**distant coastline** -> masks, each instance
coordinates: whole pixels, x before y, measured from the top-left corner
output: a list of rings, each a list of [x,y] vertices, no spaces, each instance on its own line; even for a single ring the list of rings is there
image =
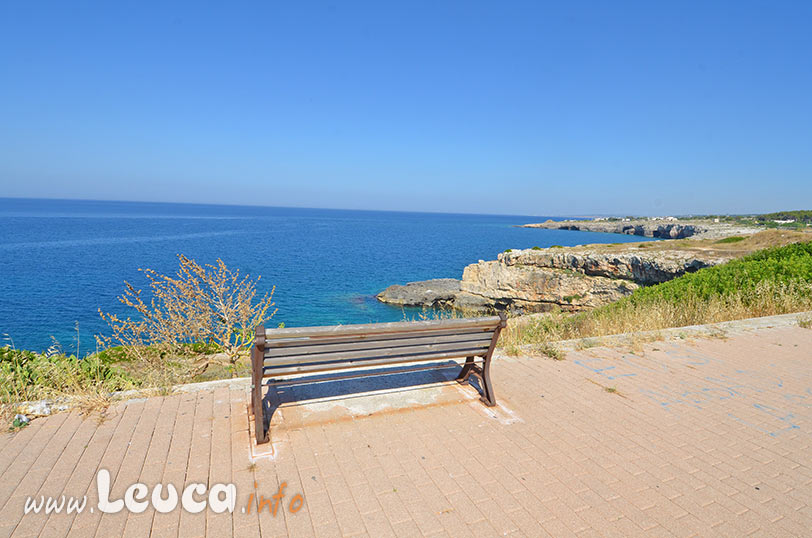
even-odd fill
[[[689,220],[670,218],[624,219],[607,219],[547,221],[540,223],[523,224],[519,227],[613,233],[665,239],[684,239],[690,237],[706,239],[717,239],[735,235],[747,235],[759,231],[755,226],[745,226],[702,219]]]

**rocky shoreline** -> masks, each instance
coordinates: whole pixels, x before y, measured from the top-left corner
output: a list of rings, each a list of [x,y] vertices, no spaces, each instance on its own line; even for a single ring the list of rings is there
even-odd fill
[[[411,282],[404,285],[394,285],[390,286],[376,296],[381,302],[393,305],[411,307],[453,308],[461,291],[460,280],[447,278],[443,279],[434,279],[423,281]]]

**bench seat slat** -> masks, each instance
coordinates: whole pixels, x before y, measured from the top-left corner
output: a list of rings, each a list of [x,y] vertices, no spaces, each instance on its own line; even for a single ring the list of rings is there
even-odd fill
[[[264,377],[273,377],[297,374],[312,373],[353,368],[380,366],[448,359],[464,357],[466,352],[469,356],[477,350],[466,351],[461,352],[440,352],[428,354],[421,356],[413,356],[409,357],[401,356],[388,358],[369,360],[358,360],[340,361],[329,363],[324,363],[305,365],[289,366],[271,369],[265,368],[263,373]]]
[[[440,352],[457,352],[459,356],[484,354],[490,346],[490,339],[484,339],[479,341],[469,342],[456,342],[437,344],[428,344],[389,348],[382,348],[348,351],[341,351],[315,354],[299,354],[280,357],[264,358],[264,368],[274,368],[285,365],[322,363],[332,361],[342,361],[372,359],[391,357],[413,357]]]
[[[379,340],[339,343],[323,343],[319,342],[308,345],[302,345],[265,349],[264,358],[272,358],[310,354],[317,355],[327,353],[358,351],[368,349],[397,349],[414,346],[460,343],[471,344],[488,344],[492,338],[493,331],[463,335],[425,336],[407,336],[397,339]]]
[[[443,329],[434,329],[430,331],[422,331],[414,333],[389,333],[349,336],[333,335],[276,338],[266,340],[264,348],[270,350],[277,348],[288,348],[300,346],[362,342],[387,342],[407,338],[425,338],[451,336],[460,336],[491,335],[494,331],[495,327],[473,327],[475,328],[453,330]]]
[[[284,338],[333,335],[338,336],[351,336],[394,333],[409,333],[442,329],[446,330],[482,327],[489,327],[494,328],[501,323],[501,318],[495,317],[489,317],[433,320],[429,321],[379,323],[335,326],[329,327],[309,327],[270,329],[266,329],[265,334],[266,342],[273,339]]]
[[[389,368],[384,365],[382,369],[375,367],[365,370],[360,373],[341,374],[319,373],[317,379],[307,373],[300,376],[273,379],[273,385],[278,386],[319,383],[327,381],[361,378],[375,376],[399,375],[419,371],[425,371],[437,369],[445,369],[460,365],[457,361],[449,360],[450,361],[436,362],[432,364],[419,363],[415,366],[399,366],[395,369]],[[473,363],[479,365],[483,364],[483,360]]]

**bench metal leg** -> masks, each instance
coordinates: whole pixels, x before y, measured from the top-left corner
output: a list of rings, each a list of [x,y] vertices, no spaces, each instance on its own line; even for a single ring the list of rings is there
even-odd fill
[[[495,329],[489,348],[483,359],[483,363],[481,367],[473,365],[469,365],[467,361],[463,370],[466,378],[472,374],[476,375],[480,382],[480,386],[483,394],[479,399],[486,405],[490,407],[497,405],[490,377],[490,366],[494,349],[498,340],[501,330],[507,326],[507,320],[505,312],[500,312],[499,316],[501,320],[499,325]],[[473,357],[468,359],[472,361]],[[468,370],[464,369],[469,366]]]
[[[257,444],[262,444],[268,442],[268,433],[265,427],[265,422],[264,407],[262,401],[262,387],[264,359],[265,331],[264,326],[257,327],[255,341],[251,353],[252,377],[252,411],[254,415],[255,425],[255,433]]]
[[[491,407],[496,405],[496,401],[491,382],[490,375],[490,357],[488,357],[480,371],[481,371],[480,380],[482,381],[481,386],[484,394],[480,398],[482,402]]]
[[[479,399],[488,406],[495,406],[496,402],[490,378],[489,368],[490,366],[490,357],[486,357],[482,368],[474,363],[475,357],[467,357],[461,371],[456,380],[459,384],[469,384],[469,379],[472,374],[477,378],[483,394]]]
[[[474,361],[475,357],[469,356],[464,364],[460,373],[456,379],[457,383],[464,384],[468,383],[468,379],[471,374],[474,367]]]

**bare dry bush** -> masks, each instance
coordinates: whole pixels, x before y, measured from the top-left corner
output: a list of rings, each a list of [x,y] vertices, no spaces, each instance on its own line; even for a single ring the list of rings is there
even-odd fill
[[[200,361],[189,374],[193,376],[202,373],[216,360],[217,353],[224,354],[233,374],[236,362],[253,340],[255,327],[265,322],[274,315],[272,298],[274,290],[256,301],[256,285],[260,277],[255,280],[229,269],[220,258],[213,264],[201,265],[183,255],[178,255],[179,269],[175,275],[167,276],[150,269],[141,270],[149,281],[149,298],[145,300],[144,292],[125,281],[125,292],[119,298],[120,302],[135,311],[135,317],[120,318],[115,314],[98,311],[113,333],[109,336],[96,336],[101,347],[120,346],[127,358],[159,364],[176,357],[188,356],[191,350],[207,352],[200,355]]]

